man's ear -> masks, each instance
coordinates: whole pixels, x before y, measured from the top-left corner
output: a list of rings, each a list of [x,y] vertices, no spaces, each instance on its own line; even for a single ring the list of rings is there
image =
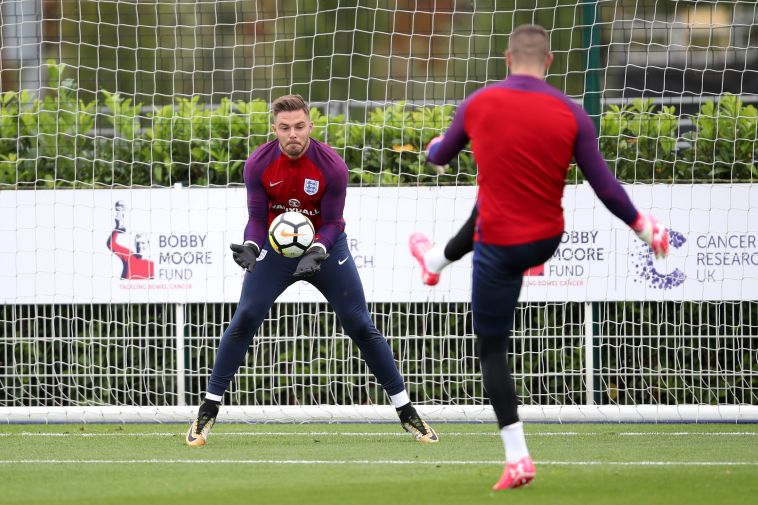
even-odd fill
[[[552,52],[548,52],[545,62],[545,69],[548,69],[551,65],[554,59],[554,56]]]

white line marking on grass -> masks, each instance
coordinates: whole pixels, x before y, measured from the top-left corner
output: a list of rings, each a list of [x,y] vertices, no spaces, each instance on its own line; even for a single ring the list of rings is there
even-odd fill
[[[758,436],[758,432],[605,432],[526,432],[527,436],[561,437],[584,436],[650,436]],[[360,437],[379,436],[388,437],[395,436],[403,438],[409,436],[403,431],[389,432],[252,432],[214,432],[212,437],[238,437],[285,436],[323,436]],[[17,433],[0,433],[0,437],[10,437],[14,436],[29,437],[167,437],[183,435],[183,432],[155,432],[133,433],[68,433],[21,432]],[[442,431],[441,436],[462,436],[469,437],[473,436],[494,437],[499,436],[498,431],[488,432],[446,432]]]
[[[690,436],[695,435],[718,436],[730,436],[734,435],[741,436],[758,436],[758,432],[619,432],[618,435],[625,436],[641,436],[652,435],[675,436]]]
[[[27,460],[0,460],[0,464],[8,465],[27,464],[235,464],[258,465],[322,465],[326,464],[337,465],[433,465],[503,465],[502,461],[478,460],[444,460],[440,461],[392,460],[258,460],[206,459],[166,459],[94,460],[65,460],[43,459],[29,459]],[[536,461],[535,465],[572,466],[758,466],[758,462],[729,462],[695,461],[686,462],[678,461],[618,461],[614,462],[598,461]]]

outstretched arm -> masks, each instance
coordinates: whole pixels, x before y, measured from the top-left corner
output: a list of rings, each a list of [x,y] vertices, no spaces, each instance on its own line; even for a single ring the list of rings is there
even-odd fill
[[[576,114],[578,125],[578,132],[574,147],[574,156],[581,171],[599,198],[610,211],[629,226],[633,224],[639,213],[626,192],[610,170],[602,157],[598,147],[594,126],[587,114],[583,112]]]
[[[589,117],[582,109],[575,113],[578,124],[578,132],[574,148],[574,156],[580,169],[599,198],[610,211],[634,230],[640,239],[650,245],[656,257],[665,257],[668,252],[668,231],[654,217],[641,214],[634,205],[626,192],[605,163],[597,146],[597,137],[594,126]]]

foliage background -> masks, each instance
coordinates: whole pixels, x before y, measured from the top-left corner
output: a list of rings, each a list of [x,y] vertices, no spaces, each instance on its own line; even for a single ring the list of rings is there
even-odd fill
[[[224,186],[242,182],[243,163],[256,147],[272,138],[268,104],[259,98],[249,102],[222,99],[218,105],[203,104],[199,96],[177,97],[173,103],[149,110],[125,96],[104,91],[90,102],[82,98],[75,80],[62,78],[66,66],[49,63],[51,91],[42,97],[10,91],[0,94],[0,187],[156,187],[180,183],[186,186]],[[681,118],[673,106],[654,107],[652,100],[635,99],[625,106],[610,105],[600,119],[600,150],[619,180],[630,182],[750,182],[758,177],[758,115],[754,106],[744,104],[741,98],[727,93],[716,100],[706,100],[695,115],[687,117],[695,129],[680,133]],[[454,105],[416,106],[403,101],[367,111],[365,123],[322,113],[317,107],[312,110],[314,137],[330,144],[342,155],[350,169],[350,183],[364,185],[433,184],[475,184],[476,166],[470,151],[463,152],[442,174],[424,164],[424,147],[432,137],[440,134],[453,121]],[[570,182],[581,181],[581,173],[574,169],[569,175]],[[96,134],[104,129],[112,133],[107,136]]]

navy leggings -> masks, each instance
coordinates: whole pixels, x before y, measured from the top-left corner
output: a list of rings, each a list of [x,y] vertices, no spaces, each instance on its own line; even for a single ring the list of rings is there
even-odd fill
[[[508,363],[509,340],[513,326],[515,311],[523,280],[523,272],[548,260],[559,245],[561,235],[549,239],[512,246],[498,246],[479,243],[474,244],[472,298],[473,326],[476,335],[484,388],[490,400],[501,428],[519,421],[517,406],[518,402],[514,383]]]
[[[319,290],[331,305],[346,333],[359,348],[368,367],[389,395],[400,393],[405,389],[403,379],[397,368],[388,342],[377,330],[369,315],[362,283],[344,235],[330,249],[330,255],[321,265],[320,272],[306,280]],[[262,255],[253,270],[245,274],[239,303],[231,321],[221,339],[207,391],[216,395],[223,395],[243,361],[255,334],[278,296],[296,280],[292,276],[299,259],[286,258],[272,251],[267,244]]]

